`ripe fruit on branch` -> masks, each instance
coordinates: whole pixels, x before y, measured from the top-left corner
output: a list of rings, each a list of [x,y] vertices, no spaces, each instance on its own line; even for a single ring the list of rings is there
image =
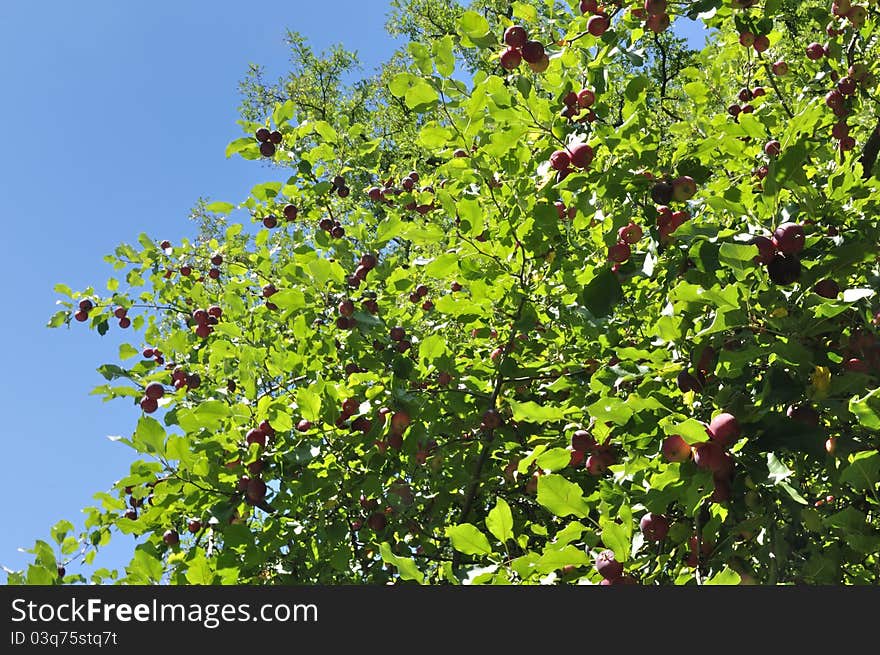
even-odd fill
[[[595,560],[595,567],[598,573],[607,580],[613,580],[620,577],[623,572],[623,565],[617,561],[613,551],[609,550],[604,550],[598,554]]]
[[[162,539],[164,543],[169,546],[176,546],[179,542],[179,535],[176,530],[171,529],[164,531]]]
[[[403,411],[398,411],[392,415],[390,423],[391,423],[390,431],[394,435],[402,435],[411,423],[410,415]]]
[[[781,143],[777,140],[771,140],[766,143],[764,147],[764,151],[768,156],[773,158],[777,157],[780,153],[781,149]]]
[[[261,478],[250,478],[247,483],[246,496],[247,501],[251,504],[257,504],[261,502],[265,499],[267,491],[267,485]]]
[[[732,444],[741,436],[742,430],[737,420],[732,414],[726,413],[721,413],[711,420],[708,429],[711,440],[724,448]]]
[[[774,232],[773,237],[773,242],[778,251],[786,255],[799,253],[803,250],[805,243],[805,232],[802,225],[790,222],[786,222],[778,226]]]
[[[595,100],[595,94],[592,90],[588,89],[583,89],[577,93],[577,103],[579,107],[585,109],[590,107],[594,104]]]
[[[517,24],[506,29],[503,36],[504,43],[509,46],[515,48],[520,48],[524,46],[528,38],[528,34],[525,28]]]
[[[572,162],[568,151],[564,150],[557,150],[550,155],[550,164],[553,169],[559,171],[568,169]]]
[[[265,447],[267,438],[267,435],[259,429],[252,429],[247,432],[246,438],[246,443],[249,444],[258,443],[261,447]]]
[[[573,450],[582,452],[591,451],[597,446],[596,442],[587,430],[578,430],[572,435],[571,444]]]
[[[587,458],[585,466],[589,474],[596,476],[602,475],[606,473],[610,465],[614,464],[614,456],[610,451],[604,450],[598,450]]]
[[[653,186],[651,190],[651,197],[654,203],[658,205],[667,205],[673,200],[674,188],[671,183],[664,181],[660,181]]]
[[[153,413],[158,409],[158,404],[157,400],[150,398],[144,397],[140,402],[140,406],[143,412],[148,414]]]
[[[807,58],[814,61],[820,59],[824,56],[824,49],[822,45],[816,42],[814,42],[809,44],[806,48],[806,54]]]
[[[787,408],[786,414],[788,418],[798,423],[811,427],[818,427],[820,424],[820,415],[814,408],[809,405],[804,404],[802,405],[792,405]]]
[[[740,44],[746,47],[752,47],[755,42],[755,35],[748,31],[744,31],[740,33],[739,40]]]
[[[570,164],[578,168],[585,169],[589,167],[594,158],[594,153],[593,149],[589,144],[581,143],[574,146],[570,149]]]
[[[544,47],[540,42],[531,40],[525,42],[521,48],[522,58],[525,61],[530,64],[537,64],[546,56]]]
[[[665,459],[670,462],[683,462],[691,459],[691,448],[683,438],[679,435],[671,435],[665,439],[661,447],[661,452]]]
[[[767,267],[770,278],[774,283],[782,285],[788,285],[794,283],[799,279],[801,272],[801,266],[799,261],[795,255],[785,255],[780,253],[775,255]]]
[[[765,51],[770,47],[769,38],[765,35],[759,35],[754,38],[754,42],[753,46],[756,52],[760,53]]]
[[[500,58],[500,65],[506,70],[514,70],[521,64],[522,58],[521,51],[512,47],[509,47],[502,51]]]
[[[587,29],[590,34],[596,37],[600,37],[608,30],[610,23],[609,18],[601,13],[593,16],[588,20]]]
[[[697,190],[695,181],[689,176],[682,176],[672,181],[673,191],[673,198],[677,201],[682,202],[688,200],[694,196]]]
[[[482,416],[480,427],[485,430],[492,430],[500,427],[502,421],[501,416],[496,409],[488,409]]]
[[[677,377],[677,386],[682,393],[692,392],[701,392],[703,388],[703,384],[693,375],[688,370],[681,370]]]
[[[608,255],[609,260],[618,263],[626,262],[631,256],[631,249],[629,244],[624,242],[618,242],[610,247]]]
[[[772,261],[776,254],[776,247],[773,242],[769,238],[762,236],[755,236],[751,243],[756,246],[759,252],[754,259],[755,263],[768,264]]]
[[[618,232],[618,236],[620,241],[627,244],[636,244],[643,236],[643,232],[640,226],[632,222],[629,223],[629,224],[620,228]]]
[[[663,515],[657,515],[650,513],[646,513],[640,521],[640,529],[647,540],[656,542],[665,539],[668,533],[670,525],[669,519]]]
[[[694,460],[698,468],[711,471],[714,473],[722,471],[725,466],[724,451],[723,446],[714,441],[700,443],[694,447]]]
[[[152,400],[158,400],[163,397],[165,391],[164,387],[161,383],[155,382],[151,382],[145,389],[145,397]]]
[[[387,527],[387,518],[383,512],[377,512],[370,515],[367,520],[367,524],[370,529],[376,532],[379,532],[383,530]]]
[[[834,280],[828,279],[824,279],[819,281],[814,285],[813,290],[817,295],[830,299],[834,299],[840,294],[840,287]]]
[[[658,34],[668,29],[671,23],[671,19],[669,15],[664,13],[650,15],[646,22],[646,27],[653,33]]]

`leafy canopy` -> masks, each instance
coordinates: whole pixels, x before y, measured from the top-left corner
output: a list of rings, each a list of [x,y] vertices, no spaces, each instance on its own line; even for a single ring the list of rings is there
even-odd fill
[[[409,41],[377,75],[353,82],[358,58],[340,47],[322,56],[291,32],[291,76],[270,84],[255,67],[242,84],[242,136],[226,153],[271,164],[247,198],[200,204],[201,235],[194,242],[170,243],[148,234],[106,258],[116,271],[105,292],[56,288],[66,300],[52,327],[82,322],[99,332],[128,328],[138,335],[105,366],[99,395],[132,403],[142,414],[132,435],[119,439],[139,455],[127,472],[87,510],[83,532],[64,520],[33,548],[34,562],[10,583],[59,583],[57,567],[93,557],[111,538],[132,540],[133,558],[124,571],[93,570],[91,581],[131,583],[600,583],[876,583],[880,565],[878,263],[877,4],[834,4],[773,0],[613,3],[542,1],[478,1],[468,9],[441,0],[395,0],[388,30]],[[706,26],[707,46],[692,52],[674,31],[686,17]],[[515,23],[527,30],[525,45],[515,33],[501,37]],[[85,582],[84,574],[64,571],[63,582]]]

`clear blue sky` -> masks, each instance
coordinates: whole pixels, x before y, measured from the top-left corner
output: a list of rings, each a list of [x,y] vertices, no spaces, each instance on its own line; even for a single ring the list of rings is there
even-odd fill
[[[121,242],[134,242],[141,231],[176,242],[195,231],[186,216],[199,196],[234,202],[243,199],[254,184],[271,179],[271,171],[253,163],[223,157],[226,143],[241,136],[236,121],[237,85],[250,62],[266,64],[273,77],[283,72],[288,57],[282,40],[286,27],[305,33],[317,50],[338,42],[358,51],[368,71],[388,56],[396,46],[383,31],[387,3],[383,0],[337,0],[323,4],[269,0],[155,1],[145,3],[93,0],[86,2],[5,0],[0,11],[0,78],[4,91],[0,120],[4,130],[0,177],[0,273],[5,307],[0,325],[5,374],[0,379],[4,469],[4,528],[0,533],[0,565],[21,569],[30,558],[16,550],[48,536],[48,528],[63,517],[78,523],[79,510],[126,472],[134,452],[105,438],[110,434],[130,435],[140,412],[121,400],[106,404],[88,393],[104,380],[95,372],[99,364],[116,361],[118,344],[129,339],[139,348],[138,334],[114,328],[103,338],[81,325],[52,331],[44,327],[57,299],[52,286],[61,281],[78,290],[92,283],[100,290],[112,271],[101,259]],[[119,568],[127,562],[131,537],[117,536],[95,564]]]

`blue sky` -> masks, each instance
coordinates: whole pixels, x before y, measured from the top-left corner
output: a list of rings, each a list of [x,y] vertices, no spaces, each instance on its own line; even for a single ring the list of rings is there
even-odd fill
[[[234,202],[243,199],[254,184],[271,179],[271,172],[254,163],[224,157],[225,144],[239,136],[237,84],[251,62],[265,64],[272,77],[282,73],[288,57],[282,40],[286,27],[305,33],[316,50],[337,42],[358,51],[367,71],[391,54],[395,45],[384,32],[385,1],[335,0],[330,7],[270,0],[134,3],[105,0],[2,3],[0,10],[0,76],[6,93],[0,109],[4,146],[0,166],[0,268],[5,308],[0,325],[0,351],[6,364],[0,387],[7,497],[0,540],[0,565],[20,569],[29,559],[16,550],[48,536],[48,528],[63,517],[78,522],[80,509],[127,471],[133,452],[105,438],[113,434],[130,435],[140,412],[121,400],[106,404],[88,392],[104,380],[95,371],[100,364],[115,361],[120,342],[141,343],[134,332],[113,329],[102,338],[77,323],[72,330],[44,328],[57,298],[52,286],[61,281],[78,290],[92,283],[100,290],[112,271],[101,259],[121,242],[134,242],[141,231],[176,242],[195,231],[186,215],[199,196]],[[117,536],[95,564],[123,567],[130,549],[129,537]]]

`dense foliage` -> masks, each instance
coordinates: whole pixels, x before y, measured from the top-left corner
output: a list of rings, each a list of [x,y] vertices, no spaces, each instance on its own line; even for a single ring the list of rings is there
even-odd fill
[[[244,201],[203,204],[201,238],[174,244],[148,234],[107,258],[117,272],[106,291],[57,289],[68,298],[52,327],[83,323],[99,332],[129,328],[139,335],[101,370],[108,382],[98,393],[134,404],[143,414],[126,442],[140,457],[87,514],[84,533],[64,521],[34,547],[35,562],[9,582],[55,583],[58,567],[93,554],[111,538],[138,539],[125,571],[96,571],[92,581],[135,583],[614,583],[877,583],[880,578],[880,357],[878,125],[878,3],[700,0],[684,2],[486,1],[467,9],[435,0],[396,0],[388,29],[410,41],[376,76],[351,83],[358,59],[341,48],[321,56],[291,32],[292,75],[271,84],[255,66],[243,84],[242,137],[228,146],[227,155],[269,162],[267,177]],[[686,16],[707,26],[706,48],[691,52],[673,30]]]

